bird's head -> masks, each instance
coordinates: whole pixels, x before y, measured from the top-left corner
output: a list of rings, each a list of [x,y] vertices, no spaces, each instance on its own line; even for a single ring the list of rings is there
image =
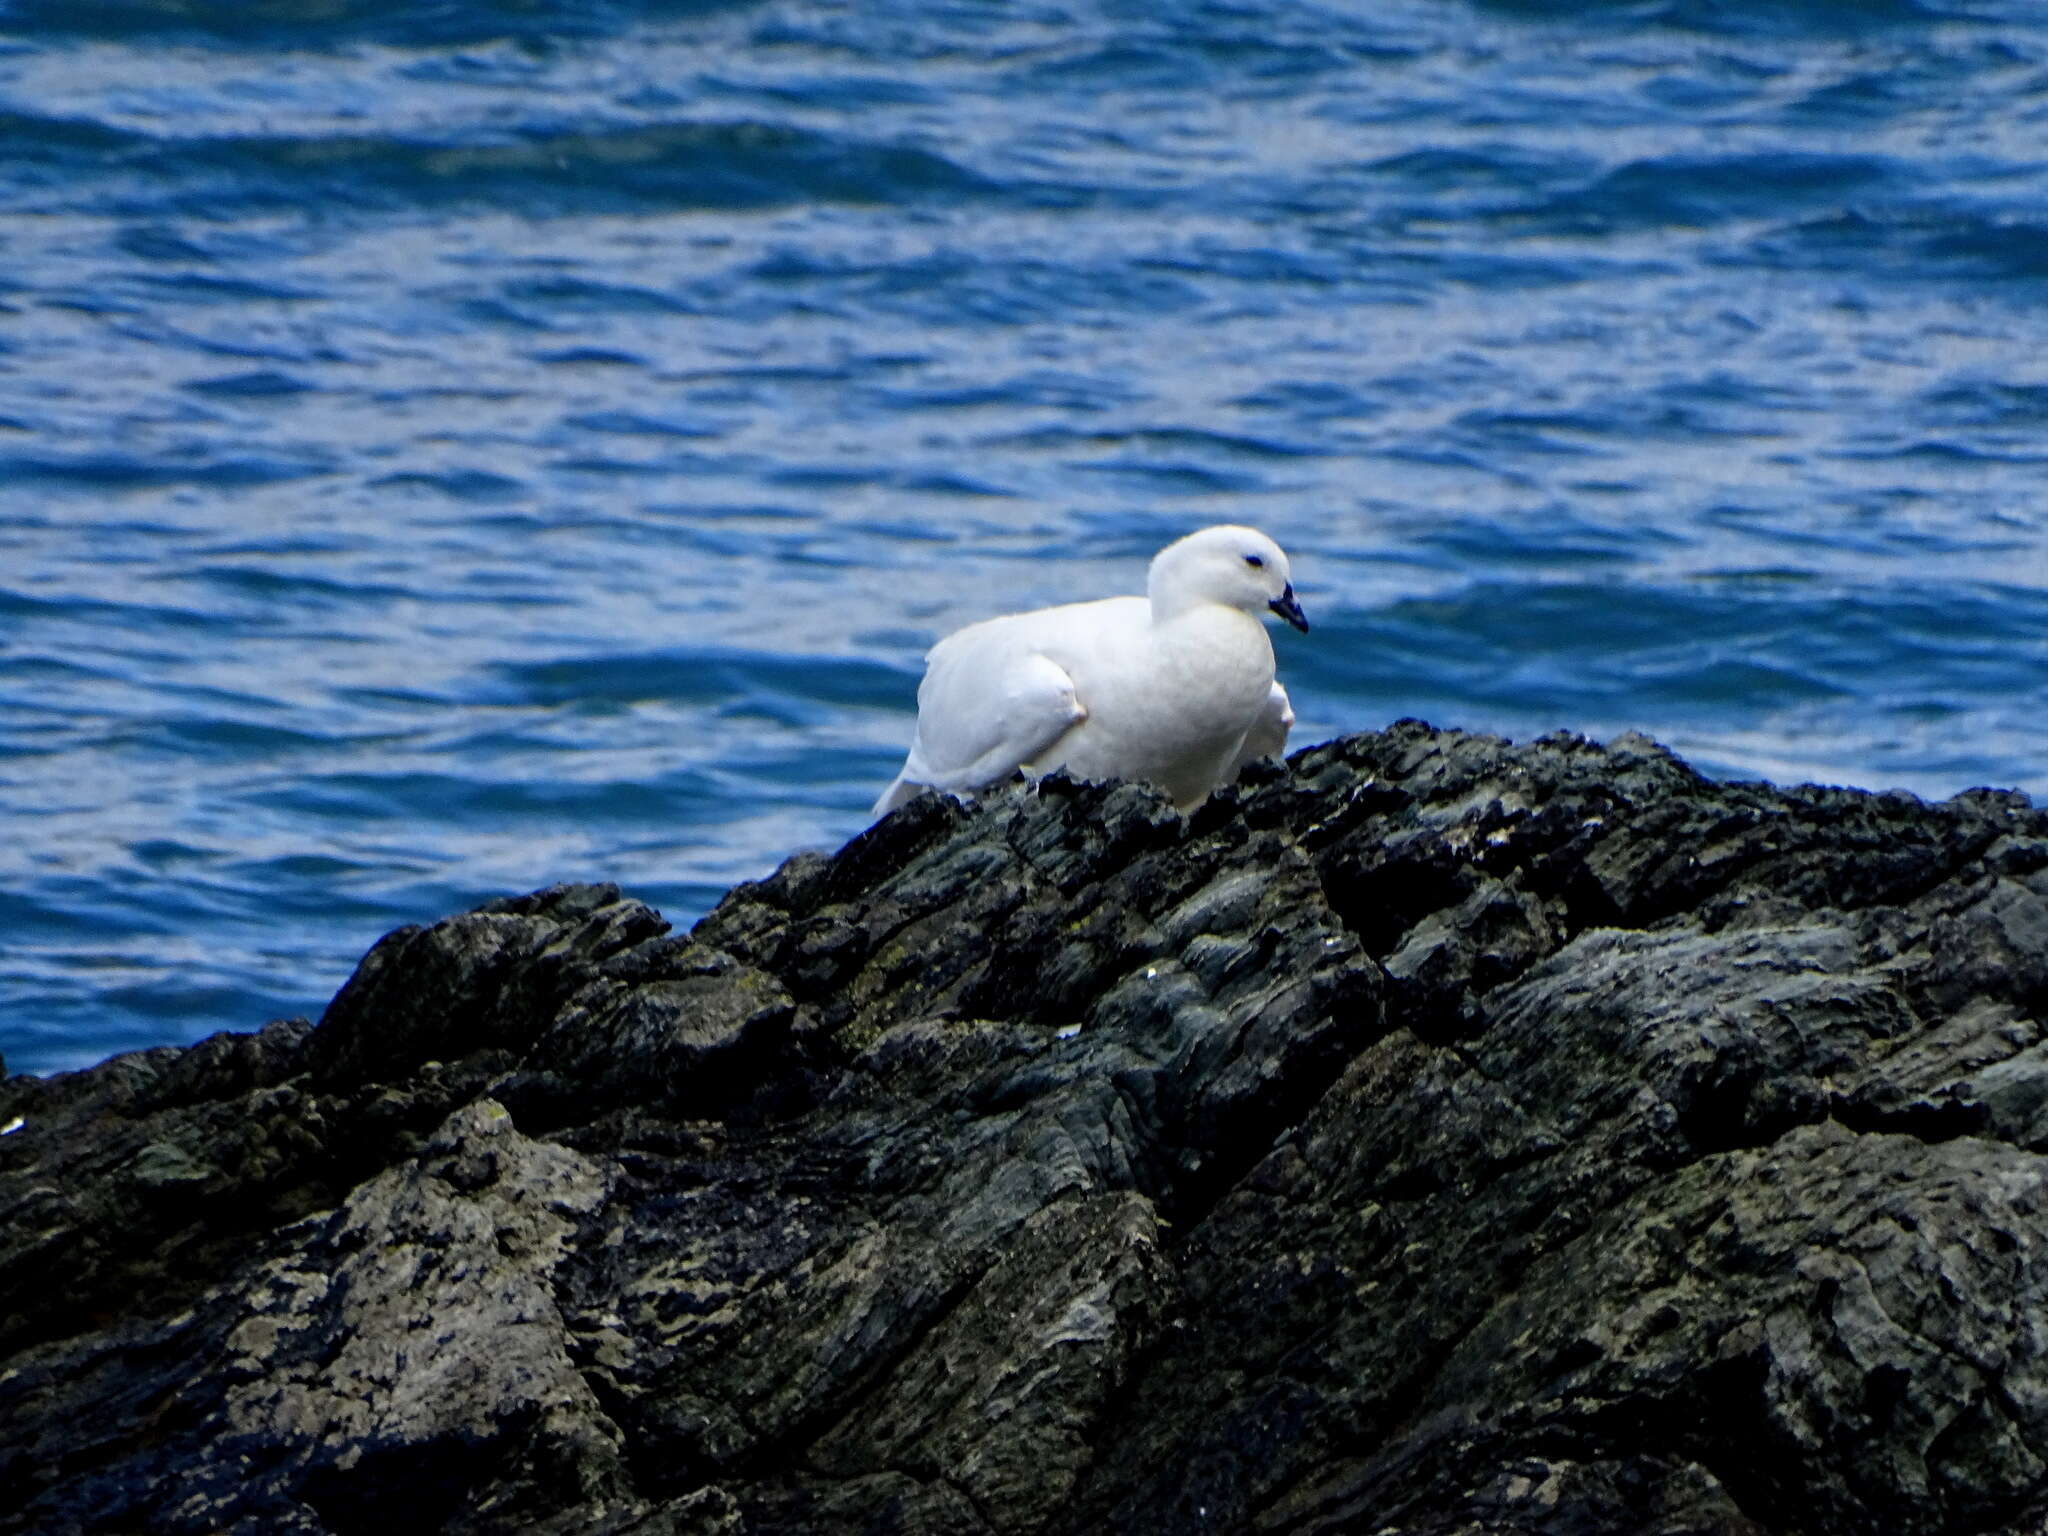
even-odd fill
[[[1168,617],[1195,603],[1216,602],[1257,615],[1269,609],[1303,632],[1308,631],[1308,622],[1293,592],[1288,557],[1272,539],[1255,529],[1237,525],[1217,525],[1190,534],[1161,551],[1151,563],[1148,589],[1156,616]]]

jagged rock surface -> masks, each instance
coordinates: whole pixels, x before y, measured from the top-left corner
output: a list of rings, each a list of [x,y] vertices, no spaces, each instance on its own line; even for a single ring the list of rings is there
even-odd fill
[[[0,1532],[1195,1532],[2033,1532],[2048,1515],[2048,821],[2019,798],[1976,792],[1933,807],[1904,796],[1710,783],[1641,739],[1507,743],[1408,724],[1315,749],[1181,821],[1149,790],[1046,784],[970,812],[928,797],[828,858],[809,854],[731,895],[686,938],[610,887],[559,887],[386,938],[321,1020],[120,1058],[80,1075],[0,1082],[0,1252]]]

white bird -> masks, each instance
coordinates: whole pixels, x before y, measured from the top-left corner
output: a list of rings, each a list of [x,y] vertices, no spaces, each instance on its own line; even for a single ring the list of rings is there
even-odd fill
[[[964,797],[1020,774],[1032,779],[1058,769],[1085,780],[1134,779],[1158,785],[1185,813],[1254,759],[1279,752],[1295,719],[1286,692],[1274,679],[1274,656],[1261,617],[1268,609],[1305,633],[1309,626],[1292,590],[1288,558],[1273,540],[1248,526],[1207,527],[1164,548],[1150,563],[1147,597],[1123,596],[997,617],[957,630],[927,652],[914,744],[900,773],[875,804],[877,816],[901,806],[926,786]]]

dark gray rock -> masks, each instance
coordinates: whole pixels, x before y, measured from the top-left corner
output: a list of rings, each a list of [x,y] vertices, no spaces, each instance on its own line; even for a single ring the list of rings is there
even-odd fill
[[[1950,800],[1706,782],[1650,742],[1551,738],[1521,747],[1408,723],[1301,754],[1181,820],[1147,789],[1044,783],[971,811],[927,797],[828,857],[804,855],[730,896],[686,938],[611,887],[554,888],[384,939],[323,1017],[1,1086],[0,1248],[0,1532],[1200,1532],[2038,1532],[2048,1507],[2048,820],[2017,797],[1977,792]]]

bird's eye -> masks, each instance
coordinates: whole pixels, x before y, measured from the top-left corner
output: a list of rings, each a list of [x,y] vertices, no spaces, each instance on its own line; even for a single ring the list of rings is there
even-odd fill
[[[1265,562],[1262,557],[1257,555],[1248,554],[1243,557],[1247,565],[1256,568],[1264,568]]]

